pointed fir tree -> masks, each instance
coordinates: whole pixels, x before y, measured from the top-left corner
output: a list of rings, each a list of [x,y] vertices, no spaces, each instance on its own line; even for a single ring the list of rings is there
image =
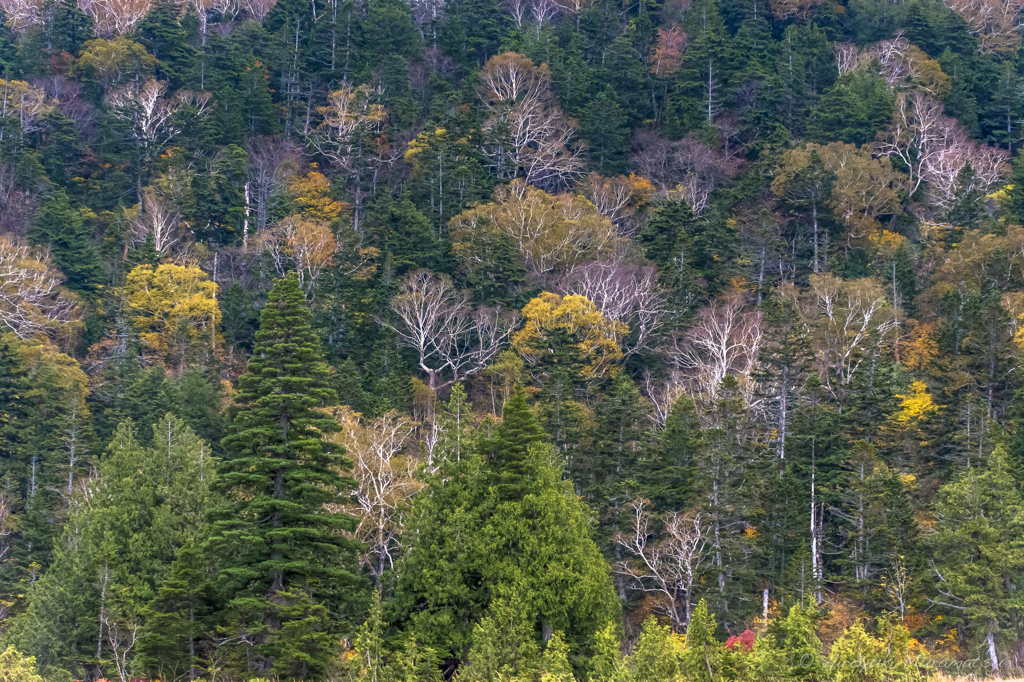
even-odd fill
[[[1010,473],[1005,448],[1000,445],[979,464],[963,470],[940,489],[934,515],[942,521],[928,538],[941,595],[947,595],[940,605],[952,622],[966,625],[975,644],[985,651],[995,674],[1002,663],[998,657],[1003,646],[1019,636],[1019,615],[1024,607],[1024,598],[1014,586],[1020,582],[1020,568],[1024,563],[1024,504],[1016,482]]]
[[[49,244],[55,265],[65,274],[68,288],[86,294],[93,294],[103,282],[103,272],[92,232],[86,225],[79,210],[73,208],[64,190],[60,189],[44,199],[29,232],[29,239],[35,244]]]
[[[490,484],[500,502],[520,499],[528,490],[527,486],[537,475],[537,463],[530,451],[531,444],[542,442],[546,437],[526,400],[526,394],[522,387],[518,387],[512,397],[505,403],[501,424],[497,427],[495,437],[481,441],[481,449],[485,456]]]
[[[168,576],[159,586],[156,596],[144,613],[149,633],[141,642],[137,663],[155,677],[178,679],[186,677],[192,681],[203,672],[202,645],[204,633],[211,631],[211,619],[214,603],[214,594],[204,558],[195,543],[190,540],[179,549]]]
[[[617,94],[610,84],[595,97],[585,109],[582,124],[582,135],[589,143],[589,151],[591,166],[600,173],[607,176],[626,173],[627,167],[626,161],[629,131]]]
[[[684,657],[684,665],[690,679],[696,682],[713,682],[718,676],[718,670],[720,666],[721,650],[720,644],[715,638],[716,625],[714,615],[709,613],[707,601],[702,599],[694,610],[687,628],[686,637],[687,648]]]
[[[641,493],[652,501],[658,510],[682,512],[694,504],[694,462],[704,443],[704,432],[700,425],[694,400],[684,394],[675,402],[667,419],[659,442],[649,449],[641,468],[640,479]]]
[[[1009,201],[1006,207],[1008,220],[1013,224],[1024,225],[1024,153],[1019,152],[1014,160],[1012,174],[1007,190],[1009,197]]]
[[[351,571],[353,544],[341,532],[355,527],[351,516],[327,511],[325,504],[337,501],[356,484],[344,474],[352,464],[322,436],[340,430],[334,419],[316,409],[336,403],[318,341],[309,324],[310,315],[295,273],[276,283],[263,310],[256,345],[245,375],[240,378],[232,418],[222,445],[225,455],[219,469],[218,488],[226,500],[211,511],[213,522],[210,549],[223,559],[219,579],[235,611],[250,615],[245,625],[255,634],[260,668],[283,675],[316,675],[330,659],[321,645],[326,619],[317,608],[326,601],[336,609],[352,604],[355,579]],[[308,593],[313,601],[303,606],[297,601],[300,590]],[[304,660],[298,655],[308,644],[312,659]]]

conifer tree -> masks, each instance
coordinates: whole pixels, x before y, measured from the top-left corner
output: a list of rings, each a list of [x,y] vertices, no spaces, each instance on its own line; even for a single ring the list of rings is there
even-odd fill
[[[191,681],[201,673],[202,658],[200,645],[204,634],[210,630],[214,598],[210,577],[196,543],[190,539],[179,549],[169,574],[159,587],[155,598],[147,608],[145,614],[149,634],[142,640],[139,664],[155,676],[177,679],[187,675]]]
[[[527,404],[525,391],[520,387],[505,404],[501,422],[493,438],[483,440],[481,444],[488,470],[489,485],[494,491],[499,502],[518,500],[528,492],[530,483],[536,478],[538,463],[530,452],[531,445],[544,441],[544,434],[534,414]]]
[[[694,465],[700,449],[704,443],[704,432],[700,425],[693,399],[683,394],[675,403],[666,421],[660,440],[649,449],[640,466],[639,478],[642,494],[650,499],[659,511],[683,511],[694,504]]]
[[[346,491],[354,488],[356,483],[342,473],[350,468],[350,462],[321,436],[340,429],[332,417],[316,409],[336,402],[297,277],[294,273],[276,283],[263,310],[256,345],[245,375],[241,376],[231,423],[222,444],[226,456],[219,468],[218,490],[227,498],[211,512],[213,526],[210,548],[223,559],[219,582],[230,598],[230,605],[238,614],[250,614],[244,624],[256,637],[260,668],[280,674],[304,676],[323,669],[329,657],[321,645],[326,615],[314,613],[326,602],[336,608],[352,604],[355,580],[351,571],[353,544],[340,533],[355,527],[351,516],[327,511],[324,504],[340,502]],[[308,594],[313,602],[296,609],[299,592]],[[297,653],[310,648],[310,659],[303,662]]]
[[[1005,448],[998,445],[980,464],[965,469],[940,489],[934,513],[939,523],[928,541],[933,551],[933,565],[937,574],[940,605],[948,608],[950,618],[969,627],[975,644],[983,651],[994,675],[998,675],[1002,662],[1000,652],[1004,642],[1015,641],[1021,636],[1019,614],[1024,608],[1024,599],[1014,587],[1021,580],[1021,568],[1024,564],[1024,507],[1018,487],[1010,474]]]
[[[583,135],[590,143],[589,148],[591,163],[598,172],[609,176],[626,172],[626,155],[629,130],[616,91],[609,85],[596,96],[586,108],[583,118]]]
[[[716,628],[714,615],[709,613],[707,602],[703,598],[694,610],[687,628],[686,637],[687,648],[683,658],[689,679],[699,682],[712,682],[717,678],[720,661],[720,646],[714,635]]]
[[[448,666],[457,667],[472,645],[480,641],[471,625],[492,608],[505,608],[512,602],[527,632],[548,637],[560,630],[575,654],[584,650],[594,633],[617,619],[619,606],[605,562],[591,536],[589,512],[562,477],[552,447],[543,443],[544,436],[521,388],[506,402],[501,425],[491,427],[495,435],[480,440],[479,453],[457,458],[440,453],[441,471],[429,484],[430,494],[417,497],[408,537],[415,538],[400,569],[392,622],[400,629],[413,631],[418,641],[437,650]],[[479,636],[489,641],[502,635],[492,629]],[[503,600],[506,607],[494,607],[496,600]]]
[[[43,201],[29,234],[30,241],[37,244],[49,244],[54,262],[67,277],[66,285],[73,290],[88,294],[93,293],[103,282],[103,272],[91,230],[84,223],[81,212],[73,207],[63,189],[58,189]]]
[[[642,452],[647,449],[646,426],[647,420],[642,399],[636,385],[626,372],[620,372],[611,380],[610,385],[594,410],[595,424],[592,456],[587,464],[589,485],[581,485],[583,496],[597,516],[599,540],[603,548],[616,532],[622,530],[619,517],[632,499],[638,495],[636,479],[642,470],[637,464]],[[574,478],[582,480],[585,472],[576,471]]]

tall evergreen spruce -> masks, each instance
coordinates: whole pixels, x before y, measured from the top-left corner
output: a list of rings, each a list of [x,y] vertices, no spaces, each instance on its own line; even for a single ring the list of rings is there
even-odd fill
[[[341,533],[355,526],[349,515],[328,512],[324,504],[342,501],[341,496],[356,485],[342,473],[352,466],[341,450],[322,440],[322,435],[340,430],[335,420],[316,409],[336,402],[318,341],[309,324],[310,314],[295,274],[276,283],[269,295],[246,374],[240,378],[231,422],[222,444],[225,453],[217,485],[227,500],[212,511],[214,555],[223,561],[219,578],[239,623],[253,635],[260,670],[284,676],[304,678],[322,672],[332,653],[323,644],[329,623],[338,621],[338,611],[353,600],[356,581],[351,569],[354,544]]]

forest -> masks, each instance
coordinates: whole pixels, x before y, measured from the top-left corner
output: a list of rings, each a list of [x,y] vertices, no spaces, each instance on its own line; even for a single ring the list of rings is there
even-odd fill
[[[1024,658],[1024,0],[0,0],[0,677],[5,681],[648,682],[789,680],[872,682],[1020,676]]]

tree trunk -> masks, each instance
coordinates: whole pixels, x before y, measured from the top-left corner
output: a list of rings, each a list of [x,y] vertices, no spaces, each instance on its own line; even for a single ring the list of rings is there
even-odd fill
[[[992,674],[996,679],[1001,679],[993,631],[989,630],[987,634],[988,651],[989,655]]]

